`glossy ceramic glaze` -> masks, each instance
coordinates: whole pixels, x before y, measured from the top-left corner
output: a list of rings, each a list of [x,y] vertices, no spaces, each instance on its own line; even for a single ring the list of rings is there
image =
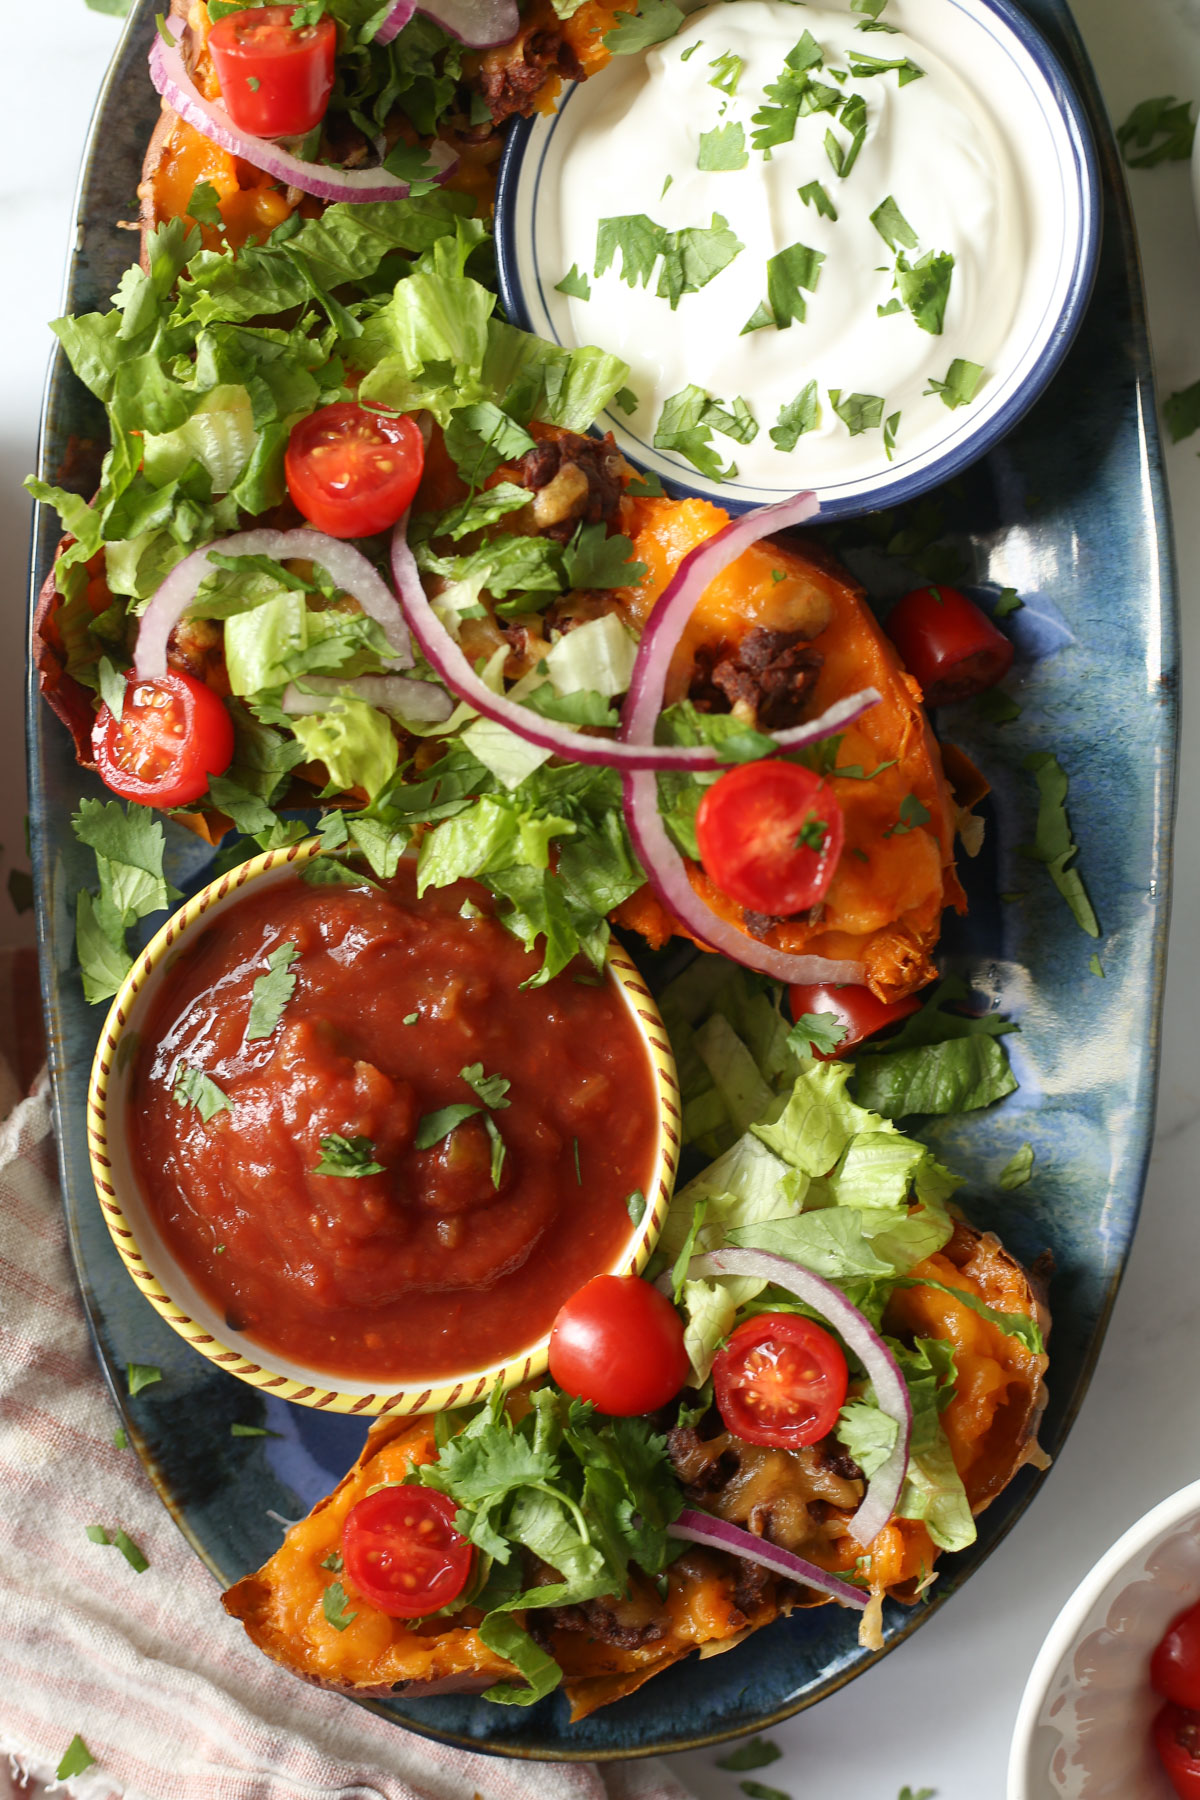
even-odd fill
[[[748,475],[717,482],[635,432],[615,405],[602,417],[624,454],[677,493],[696,493],[736,512],[782,500],[798,488],[814,488],[827,518],[844,518],[906,501],[959,474],[1006,434],[1040,396],[1067,352],[1086,308],[1096,270],[1101,228],[1100,177],[1088,115],[1058,55],[1022,9],[1006,0],[897,0],[888,16],[921,44],[929,44],[988,104],[1019,174],[1027,232],[1026,266],[1016,321],[978,398],[971,405],[943,413],[942,435],[906,451],[903,429],[893,459],[837,472],[822,471],[819,440],[804,438],[766,482]],[[500,169],[497,203],[497,260],[502,298],[512,321],[551,340],[573,344],[580,320],[603,336],[603,308],[577,310],[554,286],[567,264],[559,227],[563,163],[597,111],[599,83],[591,81],[567,87],[556,113],[514,123]],[[791,331],[772,354],[795,362],[797,388],[807,379],[802,331]],[[736,445],[721,437],[717,446],[736,463]],[[739,217],[730,191],[729,211],[736,229]]]
[[[981,596],[1012,584],[1026,605],[1006,620],[1019,650],[1010,686],[1024,711],[1006,727],[981,726],[968,705],[943,712],[938,727],[984,766],[994,790],[984,851],[965,871],[972,912],[947,926],[943,961],[1021,1022],[1009,1045],[1022,1089],[992,1111],[934,1125],[928,1136],[969,1178],[967,1210],[998,1227],[1019,1256],[1054,1255],[1051,1396],[1042,1442],[1057,1453],[1086,1390],[1136,1221],[1153,1118],[1176,753],[1176,605],[1139,276],[1119,167],[1094,82],[1063,0],[1029,0],[1024,11],[1047,35],[1084,100],[1099,147],[1106,225],[1095,293],[1077,339],[1043,398],[996,450],[949,488],[896,515],[840,527],[834,547],[885,600],[930,574],[886,551],[898,531],[910,556],[932,539],[961,557]],[[74,892],[95,877],[67,822],[82,792],[103,792],[76,769],[65,733],[33,694],[29,714],[32,825],[43,969],[66,1205],[84,1302],[134,1441],[166,1502],[212,1571],[228,1581],[259,1565],[279,1544],[279,1518],[296,1518],[346,1472],[366,1426],[266,1398],[200,1360],[133,1290],[94,1201],[84,1133],[87,1076],[102,1017],[83,1003],[72,951]],[[855,1646],[855,1621],[829,1607],[779,1622],[724,1656],[678,1666],[637,1694],[571,1728],[558,1696],[527,1711],[456,1698],[384,1705],[383,1713],[417,1730],[510,1755],[552,1758],[638,1755],[744,1733],[819,1699],[875,1660]],[[142,0],[127,31],[102,106],[82,189],[80,247],[71,271],[71,304],[105,305],[134,242],[112,224],[126,215],[157,105],[143,70],[156,0]],[[1032,839],[1037,806],[1023,757],[1051,748],[1071,775],[1070,812],[1082,871],[1103,928],[1098,946],[1081,934],[1044,871],[1019,853]],[[982,1521],[978,1545],[946,1561],[925,1608],[885,1610],[888,1649],[949,1598],[1002,1537],[1041,1479],[1028,1469]],[[50,390],[43,466],[58,470],[70,434],[96,435],[99,411],[60,364]],[[174,832],[172,880],[192,892],[206,880],[210,852]],[[1026,1139],[1038,1153],[1034,1181],[1012,1195],[998,1189],[998,1172]],[[160,1364],[165,1379],[129,1400],[120,1371],[128,1359]],[[55,521],[41,518],[35,549],[35,588],[54,552]],[[235,1420],[268,1424],[279,1438],[230,1439]],[[1105,977],[1088,971],[1097,950]]]

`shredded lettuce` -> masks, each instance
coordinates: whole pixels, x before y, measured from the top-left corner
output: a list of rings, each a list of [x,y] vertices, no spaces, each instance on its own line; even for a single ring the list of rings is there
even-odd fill
[[[310,761],[323,762],[330,773],[330,792],[363,790],[373,801],[388,784],[398,765],[398,746],[386,715],[357,698],[346,696],[336,699],[327,712],[294,719],[290,725]]]

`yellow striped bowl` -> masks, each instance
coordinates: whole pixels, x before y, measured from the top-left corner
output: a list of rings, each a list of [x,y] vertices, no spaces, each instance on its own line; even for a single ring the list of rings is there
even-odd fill
[[[261,1346],[228,1327],[168,1248],[154,1222],[134,1174],[126,1136],[128,1078],[141,1028],[159,983],[183,941],[204,928],[250,884],[283,880],[324,850],[316,838],[256,856],[210,884],[179,908],[136,960],[113,1003],[100,1038],[89,1082],[87,1126],[91,1166],[99,1201],[112,1239],[134,1282],[160,1314],[201,1356],[255,1387],[314,1408],[367,1415],[409,1415],[477,1401],[497,1387],[508,1388],[544,1372],[548,1362],[548,1338],[515,1348],[503,1363],[411,1384],[398,1391],[387,1383],[333,1376],[275,1356],[266,1361]],[[658,1009],[643,979],[624,951],[614,942],[608,952],[608,968],[641,1035],[652,1069],[658,1103],[659,1127],[646,1207],[609,1272],[634,1275],[643,1269],[659,1236],[672,1194],[680,1143],[680,1104],[674,1062]]]

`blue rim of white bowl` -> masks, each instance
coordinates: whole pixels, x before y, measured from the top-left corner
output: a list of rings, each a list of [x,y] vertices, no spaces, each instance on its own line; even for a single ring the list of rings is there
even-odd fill
[[[1057,320],[1039,356],[1015,391],[971,434],[906,477],[901,463],[873,489],[839,497],[819,496],[822,520],[856,517],[882,507],[900,504],[952,479],[979,460],[1015,427],[1041,396],[1065,358],[1089,303],[1098,266],[1103,220],[1100,173],[1095,144],[1086,113],[1054,49],[1012,0],[975,0],[970,8],[950,0],[959,10],[988,12],[1019,41],[1042,77],[1066,128],[1072,160],[1065,173],[1079,195],[1079,221],[1074,260]],[[536,330],[516,268],[517,200],[529,139],[543,115],[512,119],[500,161],[496,194],[495,232],[498,284],[505,313],[513,324],[527,331]],[[739,497],[735,491],[673,479],[659,468],[655,469],[666,491],[676,497],[698,494],[718,501],[731,515],[746,512],[760,502]],[[568,84],[559,111],[578,84]],[[628,457],[637,464],[636,451]]]

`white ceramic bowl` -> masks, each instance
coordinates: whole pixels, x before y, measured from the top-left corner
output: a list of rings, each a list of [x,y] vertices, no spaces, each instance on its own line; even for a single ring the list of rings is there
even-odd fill
[[[792,472],[770,487],[743,480],[712,482],[679,457],[634,436],[618,408],[600,420],[632,463],[655,473],[671,493],[697,493],[735,512],[787,498],[799,486],[815,489],[825,518],[847,517],[900,502],[948,480],[982,455],[1033,405],[1062,360],[1083,315],[1094,279],[1102,226],[1098,167],[1086,114],[1052,50],[1021,9],[1009,0],[892,0],[888,19],[935,48],[972,89],[981,109],[989,109],[1013,155],[1028,211],[1028,259],[1016,316],[995,369],[976,404],[946,413],[944,435],[861,472],[823,481],[819,466]],[[496,239],[501,295],[511,321],[555,342],[570,343],[569,301],[553,287],[562,271],[554,200],[563,159],[569,152],[577,115],[598,103],[606,72],[567,88],[555,113],[513,121],[501,165],[497,197]],[[788,348],[801,353],[799,331]]]
[[[1151,1724],[1162,1702],[1149,1686],[1150,1655],[1173,1618],[1200,1598],[1200,1480],[1171,1495],[1134,1524],[1096,1564],[1066,1603],[1048,1634],[1028,1680],[1019,1711],[1010,1754],[1006,1800],[1173,1800],[1173,1789],[1158,1765],[1150,1740]]]

